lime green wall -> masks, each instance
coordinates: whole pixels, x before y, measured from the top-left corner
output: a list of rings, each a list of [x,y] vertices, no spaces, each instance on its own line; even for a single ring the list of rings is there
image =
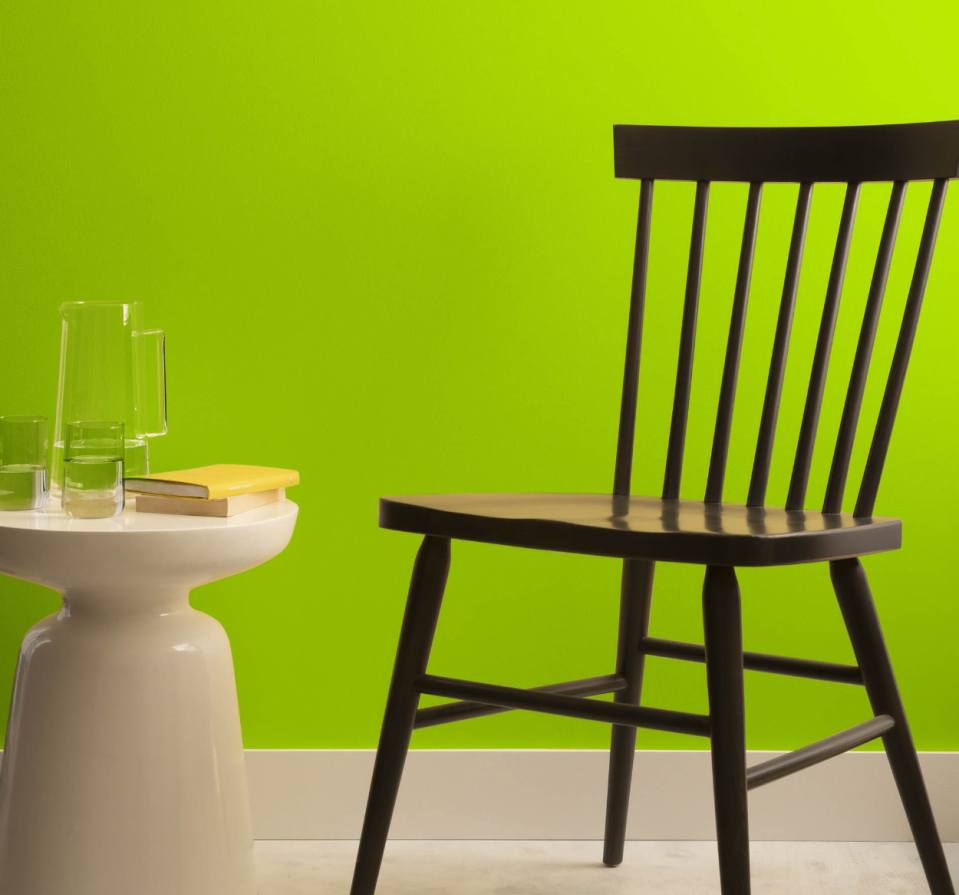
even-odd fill
[[[608,3],[124,2],[62,3],[10,0],[0,19],[0,406],[3,412],[53,412],[59,334],[56,307],[62,299],[139,298],[168,334],[171,435],[154,443],[154,469],[232,460],[299,467],[301,522],[288,552],[259,570],[196,591],[193,604],[223,620],[233,643],[246,742],[249,747],[371,747],[375,741],[416,538],[375,528],[377,495],[452,490],[604,491],[611,483],[637,185],[612,179],[613,122],[723,125],[873,123],[958,117],[955,3]],[[879,510],[906,517],[905,550],[867,561],[921,749],[959,749],[959,714],[953,644],[959,616],[951,532],[941,523],[957,500],[954,335],[959,324],[959,198],[951,196]],[[524,685],[605,673],[613,660],[618,573],[615,561],[457,544],[432,667],[440,673]],[[635,490],[660,486],[692,195],[689,184],[658,188]],[[747,647],[838,660],[850,660],[824,566],[742,574]],[[745,197],[743,186],[717,186],[712,201],[684,495],[701,495]],[[744,497],[796,189],[779,185],[765,195],[726,497]],[[749,746],[794,747],[866,717],[861,690],[753,675],[747,681]],[[782,500],[841,201],[840,186],[816,191],[770,499]],[[418,733],[420,747],[603,747],[608,730],[572,720],[513,714]],[[865,188],[819,443],[830,447],[889,187]],[[699,639],[699,569],[665,566],[658,573],[652,627],[659,636]],[[4,579],[0,584],[0,693],[9,690],[17,645],[26,627],[58,605],[53,593]],[[911,189],[876,358],[878,370],[887,368],[928,186]],[[647,704],[704,710],[702,668],[650,660]],[[641,732],[642,746],[692,748],[700,742]],[[810,494],[819,499],[826,474],[824,449],[817,456]],[[864,423],[875,420],[877,391],[868,394]]]

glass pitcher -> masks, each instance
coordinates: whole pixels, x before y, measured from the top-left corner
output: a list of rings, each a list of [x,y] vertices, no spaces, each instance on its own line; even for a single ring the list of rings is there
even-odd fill
[[[51,463],[51,484],[59,493],[63,464],[63,453],[66,424],[74,421],[107,419],[123,422],[125,429],[124,471],[127,477],[146,474],[149,470],[147,438],[166,434],[167,428],[165,374],[165,337],[163,332],[143,330],[143,310],[140,302],[80,301],[61,304],[62,330],[57,409]]]

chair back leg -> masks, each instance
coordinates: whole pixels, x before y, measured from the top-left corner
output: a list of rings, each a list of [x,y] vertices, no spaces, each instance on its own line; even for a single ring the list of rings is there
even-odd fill
[[[874,603],[863,567],[859,559],[851,558],[830,562],[831,578],[874,714],[891,716],[896,723],[882,738],[895,780],[931,891],[935,895],[955,895],[954,889],[917,756]]]
[[[639,650],[640,642],[648,633],[654,569],[654,562],[626,559],[623,566],[620,607],[616,672],[627,681],[627,687],[615,694],[614,701],[634,705],[640,704],[645,655]],[[603,862],[609,866],[618,866],[623,859],[631,781],[636,742],[636,728],[614,725],[612,729],[611,740]]]
[[[425,673],[447,578],[450,560],[450,539],[427,535],[420,548],[415,561],[377,752],[350,895],[373,895],[377,881],[407,752],[412,734],[419,695],[411,686],[415,676]]]
[[[729,567],[709,566],[706,570],[703,594],[703,605],[707,683],[711,729],[711,751],[721,888],[722,895],[750,895],[750,876],[744,715],[743,664],[740,594],[734,570]]]

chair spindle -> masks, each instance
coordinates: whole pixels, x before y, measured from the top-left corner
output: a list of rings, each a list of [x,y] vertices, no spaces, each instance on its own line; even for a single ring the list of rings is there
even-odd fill
[[[637,408],[638,386],[648,262],[649,241],[654,180],[644,179],[641,184],[629,313],[625,364],[613,491],[614,496],[627,496],[630,492],[633,449]]]
[[[917,328],[918,321],[932,260],[948,183],[947,179],[941,178],[934,181],[899,335],[863,477],[854,515],[858,517],[872,517],[874,507]]]
[[[823,513],[831,514],[840,513],[869,368],[906,192],[907,181],[896,181],[893,185],[879,246],[877,258],[864,313],[863,321],[841,419],[840,427],[824,500]]]
[[[763,406],[755,456],[748,495],[747,505],[751,507],[763,507],[765,500],[787,356],[806,236],[813,186],[809,181],[800,185],[785,274],[783,288]]]
[[[694,216],[692,230],[681,332],[680,346],[663,490],[663,499],[678,499],[679,495],[690,392],[704,248],[706,220],[710,185],[708,181],[699,181],[696,188]]]
[[[745,221],[725,358],[705,496],[705,503],[721,503],[740,362],[762,193],[762,183],[751,183],[749,189]]]
[[[804,506],[833,339],[854,225],[861,184],[857,182],[850,182],[847,186],[836,244],[812,366],[794,465],[785,507],[789,510],[801,510]]]

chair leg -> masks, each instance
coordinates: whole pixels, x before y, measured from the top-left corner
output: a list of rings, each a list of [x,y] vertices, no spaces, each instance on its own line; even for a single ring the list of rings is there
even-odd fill
[[[428,535],[420,547],[415,562],[374,767],[350,895],[373,895],[381,864],[404,765],[413,729],[419,695],[411,686],[416,675],[425,673],[448,574],[450,558],[450,540]]]
[[[615,702],[639,705],[641,694],[645,657],[639,650],[639,643],[648,633],[654,566],[652,562],[626,559],[623,566],[620,607],[616,671],[628,681],[628,687],[614,695]],[[613,725],[611,739],[603,862],[609,866],[619,866],[623,858],[631,780],[635,752],[636,728]]]
[[[858,558],[831,561],[830,572],[834,588],[874,714],[888,714],[895,720],[895,726],[883,736],[885,749],[918,850],[931,892],[935,895],[954,895],[954,889],[924,782],[916,752],[864,569]]]
[[[722,895],[750,895],[750,879],[744,714],[743,665],[740,594],[733,568],[711,566],[706,569],[703,597],[706,666],[711,725],[711,749],[720,877]]]

